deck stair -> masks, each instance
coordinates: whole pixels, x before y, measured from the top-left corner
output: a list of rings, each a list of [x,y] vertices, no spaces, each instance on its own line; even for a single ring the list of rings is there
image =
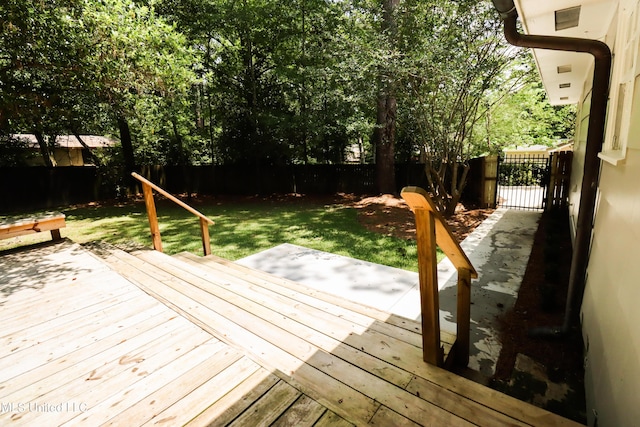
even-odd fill
[[[156,251],[138,251],[131,254],[106,246],[99,251],[101,256],[112,268],[147,292],[278,377],[291,387],[353,425],[438,425],[457,426],[542,425],[547,426],[578,425],[570,421],[490,389],[423,361],[419,323],[258,271],[253,270],[213,256],[199,257],[184,253],[171,257]],[[253,404],[239,417],[258,417]],[[244,400],[260,398],[259,392],[245,394]]]

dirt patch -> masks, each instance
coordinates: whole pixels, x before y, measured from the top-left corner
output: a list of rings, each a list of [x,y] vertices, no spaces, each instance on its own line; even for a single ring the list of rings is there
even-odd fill
[[[416,232],[414,216],[403,199],[390,195],[365,197],[349,203],[358,210],[358,221],[366,228],[371,231],[404,239],[416,239]],[[459,204],[453,216],[447,219],[447,223],[459,241],[463,240],[492,213],[493,209],[468,208],[463,205]]]
[[[543,213],[536,233],[531,254],[514,307],[499,319],[502,348],[491,386],[511,395],[519,373],[514,371],[514,366],[519,355],[524,355],[542,365],[546,370],[549,385],[566,385],[571,389],[563,399],[548,401],[542,406],[549,410],[582,423],[586,422],[586,406],[584,394],[583,345],[581,334],[575,327],[568,335],[555,337],[547,334],[542,336],[537,332],[555,329],[563,324],[572,252],[567,212]],[[531,389],[529,395],[514,394],[520,399],[535,403],[536,395]]]

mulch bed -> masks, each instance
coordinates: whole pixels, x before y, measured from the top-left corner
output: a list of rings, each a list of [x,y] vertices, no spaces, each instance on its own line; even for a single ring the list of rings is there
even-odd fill
[[[415,239],[416,235],[414,216],[405,202],[400,198],[389,195],[367,197],[351,202],[352,206],[358,209],[358,221],[368,230],[405,239]],[[459,241],[463,240],[492,213],[494,209],[486,209],[468,208],[463,205],[459,204],[453,216],[447,219],[450,228]]]
[[[536,233],[532,251],[515,306],[500,318],[502,344],[503,348],[496,369],[495,379],[503,380],[508,379],[512,371],[517,353],[523,353],[547,367],[549,376],[557,382],[577,376],[582,377],[582,355],[583,345],[580,333],[575,329],[567,336],[554,338],[532,336],[531,332],[539,328],[556,328],[563,324],[572,251],[567,214],[555,214],[544,213]]]

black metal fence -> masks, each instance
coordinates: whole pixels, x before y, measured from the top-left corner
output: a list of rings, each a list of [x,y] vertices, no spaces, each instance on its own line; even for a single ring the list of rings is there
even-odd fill
[[[545,208],[547,192],[549,181],[549,154],[533,155],[510,155],[500,160],[498,171],[498,206],[507,208],[539,211]]]

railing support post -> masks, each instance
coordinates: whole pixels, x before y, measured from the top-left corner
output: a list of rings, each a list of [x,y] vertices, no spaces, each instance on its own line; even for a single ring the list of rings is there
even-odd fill
[[[202,240],[203,250],[205,256],[210,255],[211,255],[210,239],[208,225],[209,225],[208,221],[202,218],[200,218],[200,224]]]
[[[419,187],[405,187],[401,194],[415,215],[418,255],[418,264],[422,318],[423,356],[425,362],[439,366],[444,366],[444,350],[441,345],[440,333],[439,302],[437,275],[437,269],[436,246],[438,245],[456,268],[458,273],[457,322],[457,333],[456,340],[447,359],[462,367],[468,365],[469,351],[470,325],[470,287],[472,277],[477,279],[478,275],[441,215],[437,211],[427,192]]]
[[[439,316],[439,305],[436,256],[435,219],[433,213],[425,209],[415,209],[416,224],[418,261],[421,306],[423,351],[423,358],[425,362],[439,366],[443,364],[443,353],[441,346]]]
[[[162,246],[160,232],[159,228],[157,215],[152,188],[147,183],[142,183],[144,199],[146,207],[149,222],[153,245],[154,249],[162,253]]]
[[[162,252],[162,247],[161,240],[153,194],[154,189],[168,199],[182,207],[199,218],[204,255],[211,255],[210,240],[208,225],[215,222],[185,203],[175,197],[145,178],[134,172],[131,175],[142,183],[145,203],[150,225],[154,249]]]

